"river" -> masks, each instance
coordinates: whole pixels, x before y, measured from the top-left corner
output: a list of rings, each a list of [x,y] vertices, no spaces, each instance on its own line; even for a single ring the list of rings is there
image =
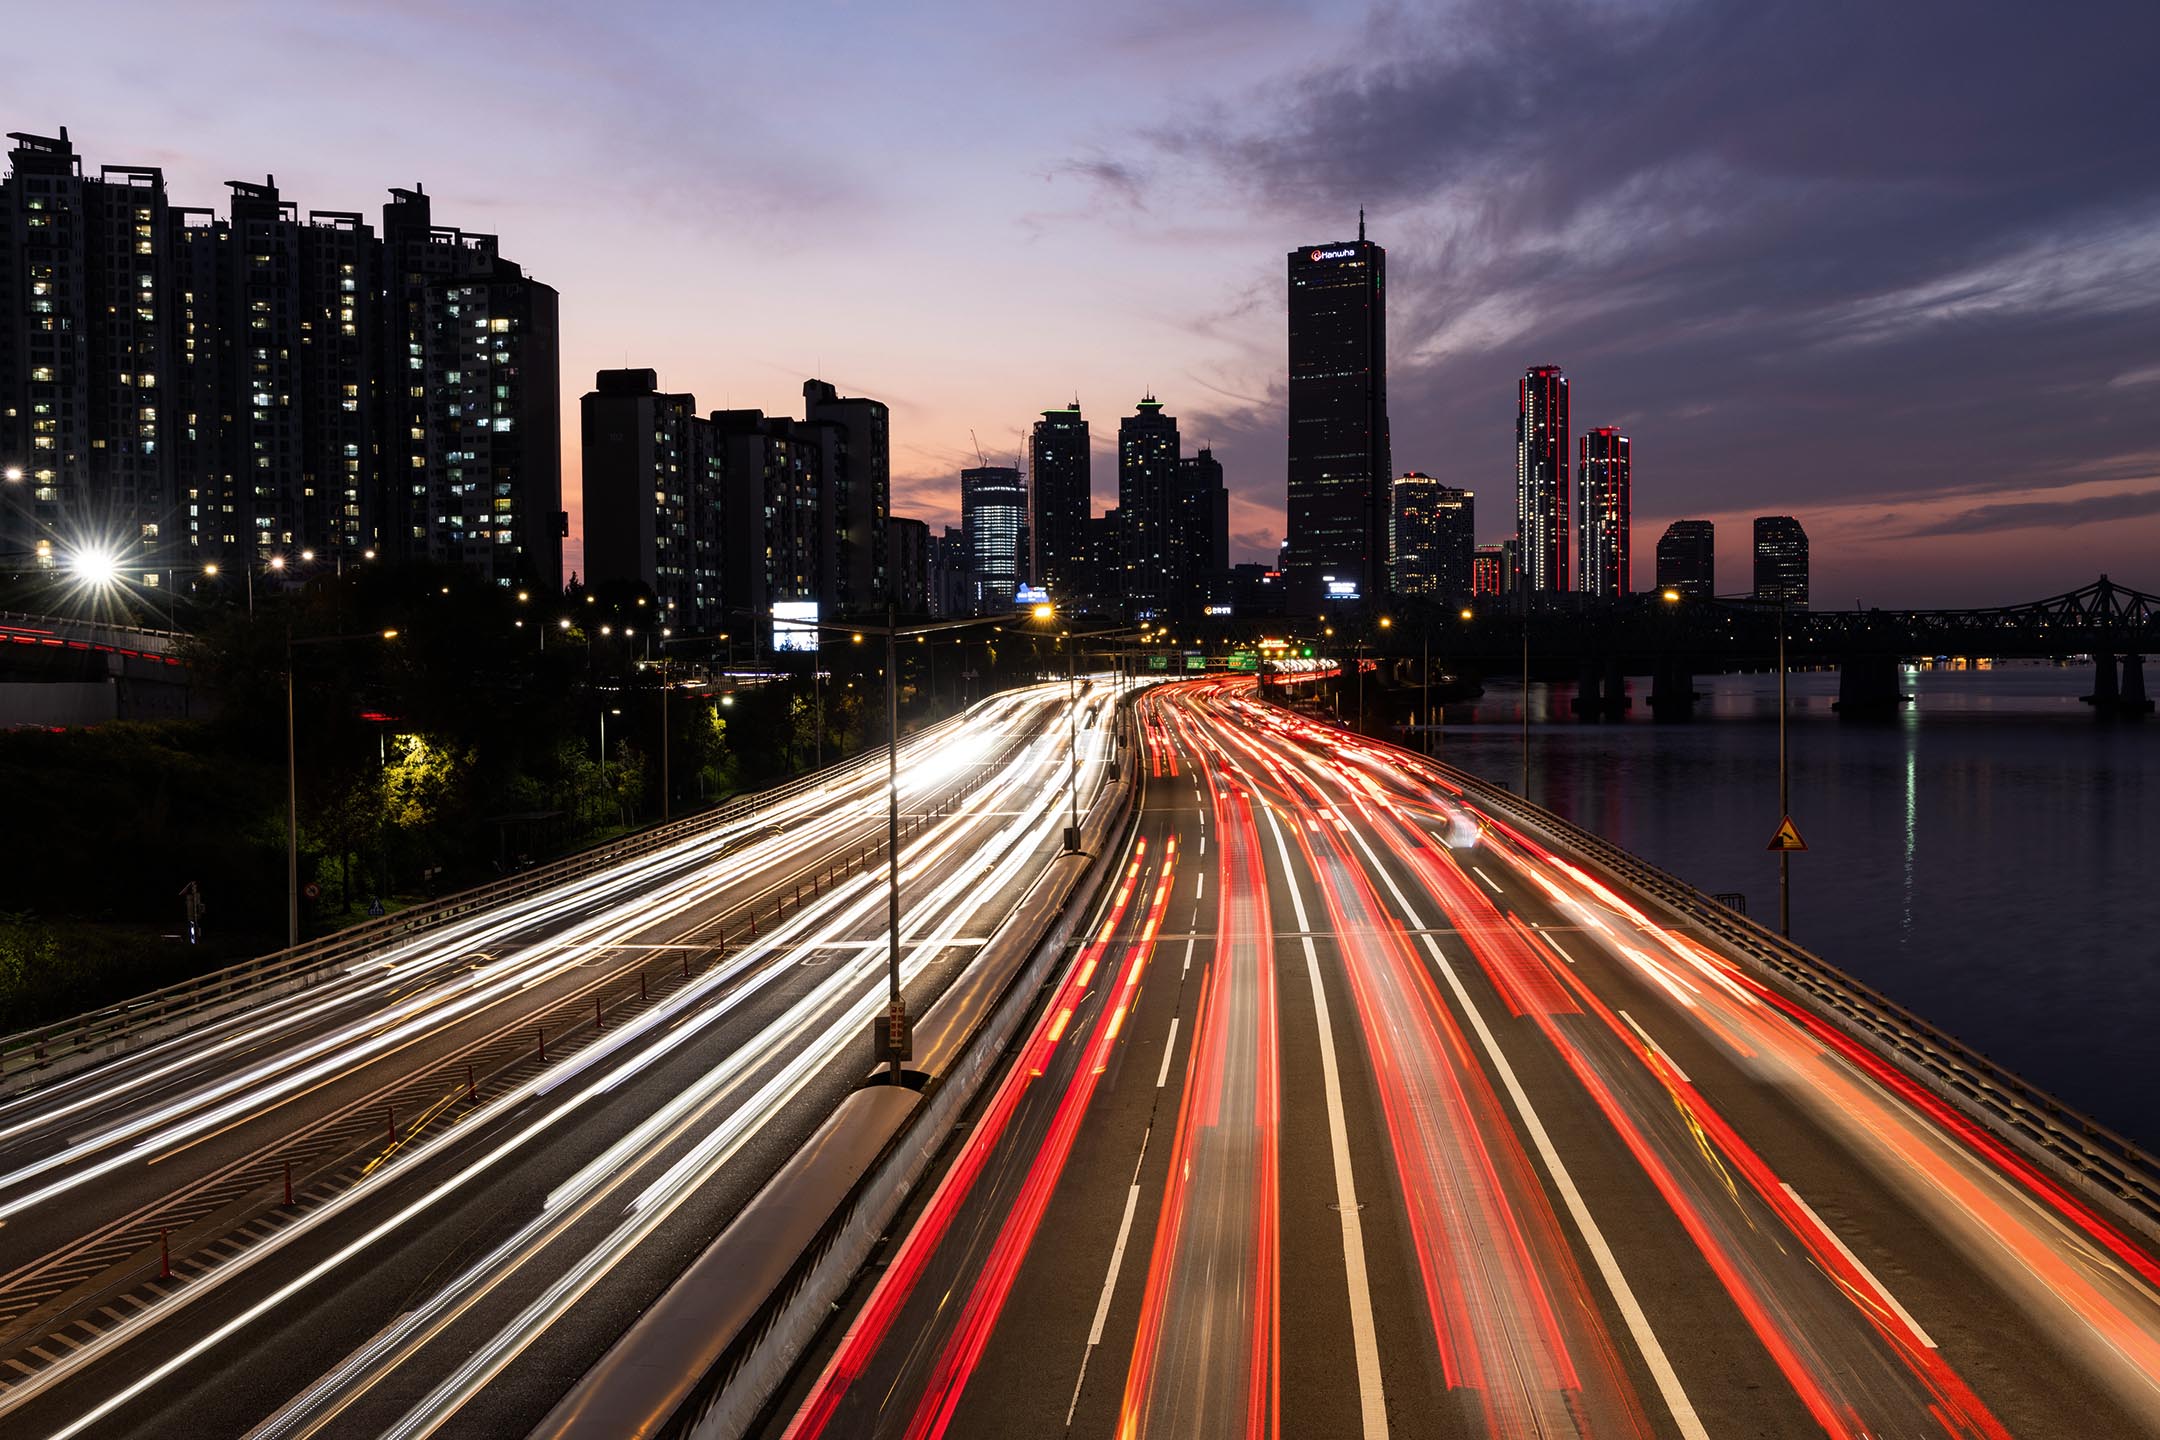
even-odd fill
[[[2142,1143],[2160,1149],[2160,1078],[2153,1061],[2160,1011],[2160,718],[2102,724],[2076,697],[2090,692],[2092,669],[2018,663],[1987,670],[1908,670],[1903,689],[1917,698],[1894,720],[1838,719],[1834,672],[1794,674],[1789,725],[1791,814],[1809,849],[1792,857],[1792,937],[2002,1064]],[[1778,820],[1777,676],[1773,673],[1698,678],[1699,712],[1691,723],[1654,723],[1647,714],[1647,681],[1630,682],[1636,699],[1626,721],[1590,723],[1569,716],[1572,687],[1532,686],[1531,798],[1709,892],[1741,892],[1754,919],[1776,928],[1779,867],[1767,846]],[[1520,688],[1501,682],[1478,701],[1447,708],[1435,751],[1441,758],[1513,788],[1521,777]]]

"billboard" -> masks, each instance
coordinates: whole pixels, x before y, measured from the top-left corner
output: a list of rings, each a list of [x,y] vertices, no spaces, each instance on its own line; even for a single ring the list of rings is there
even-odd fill
[[[1051,604],[1051,596],[1046,588],[1033,585],[1020,585],[1015,592],[1015,608],[1025,608],[1040,604]]]
[[[773,622],[772,647],[775,652],[817,652],[819,648],[819,604],[814,601],[776,602],[772,607]]]

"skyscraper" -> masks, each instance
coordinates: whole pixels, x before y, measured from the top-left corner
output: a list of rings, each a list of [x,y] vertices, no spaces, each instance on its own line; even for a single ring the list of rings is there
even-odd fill
[[[1408,472],[1392,482],[1388,537],[1390,588],[1395,595],[1442,599],[1471,594],[1474,541],[1474,492],[1450,487],[1420,472]]]
[[[1299,249],[1288,254],[1288,553],[1285,562],[1293,594],[1302,602],[1328,594],[1325,576],[1359,596],[1372,596],[1385,585],[1386,494],[1392,473],[1386,379],[1385,250],[1365,238],[1362,212],[1357,240]]]
[[[830,602],[824,567],[831,555],[823,506],[827,488],[823,471],[830,439],[822,428],[753,409],[713,411],[709,418],[712,444],[719,457],[726,524],[722,529],[719,567],[728,611],[748,613],[756,634],[764,634],[773,603]]]
[[[1033,582],[1045,588],[1059,604],[1077,603],[1086,588],[1087,550],[1086,523],[1092,510],[1090,431],[1076,399],[1070,407],[1044,411],[1032,430],[1029,453],[1032,512]]]
[[[1704,520],[1679,520],[1668,525],[1656,547],[1656,583],[1660,590],[1671,589],[1689,598],[1710,598],[1716,593],[1714,523]]]
[[[1789,608],[1803,610],[1809,607],[1809,540],[1803,528],[1793,516],[1759,516],[1753,520],[1754,595],[1758,601],[1783,601]]]
[[[968,568],[968,604],[972,613],[980,615],[1011,611],[1022,570],[1020,548],[1027,507],[1021,472],[1016,467],[984,466],[961,471],[962,513]]]
[[[1631,440],[1611,426],[1601,426],[1586,432],[1581,438],[1576,484],[1580,546],[1579,591],[1604,598],[1618,598],[1631,592]]]
[[[726,630],[723,588],[723,454],[711,422],[698,415],[695,395],[658,393],[653,369],[602,370],[580,404],[585,534],[585,579],[590,583],[633,581],[650,588],[675,630]],[[743,516],[742,525],[762,528],[762,517]]]
[[[1508,557],[1502,544],[1479,545],[1472,554],[1472,593],[1475,597],[1498,596],[1508,593],[1512,587],[1508,584]]]
[[[1138,402],[1135,413],[1120,422],[1118,490],[1124,552],[1123,604],[1134,613],[1166,615],[1178,604],[1188,564],[1178,498],[1180,443],[1176,418],[1163,414],[1163,404],[1150,393]]]
[[[1558,366],[1531,367],[1520,381],[1517,429],[1517,526],[1522,582],[1533,593],[1562,593],[1569,590],[1569,383]]]
[[[887,569],[894,603],[901,615],[925,615],[931,612],[930,563],[930,536],[927,521],[894,516],[888,518]]]
[[[888,406],[872,399],[840,396],[832,384],[814,378],[803,382],[806,421],[831,425],[825,480],[828,490],[824,508],[829,547],[826,603],[838,614],[877,609],[887,602],[886,524],[890,498],[890,427]]]

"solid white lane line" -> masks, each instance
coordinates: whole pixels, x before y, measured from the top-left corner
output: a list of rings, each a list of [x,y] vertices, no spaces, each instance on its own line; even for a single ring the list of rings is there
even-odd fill
[[[1547,930],[1540,930],[1543,937],[1564,960],[1571,965],[1577,964],[1571,953],[1559,944],[1558,940]]]
[[[1175,1050],[1175,1045],[1180,1017],[1173,1017],[1167,1036],[1164,1055],[1155,1088],[1161,1088],[1165,1085]]]
[[[1499,885],[1479,867],[1473,864],[1471,868],[1480,879],[1497,894],[1504,893]]]
[[[1181,969],[1181,979],[1189,972],[1190,964],[1193,957],[1196,938],[1189,935]]]
[[[1677,1078],[1684,1083],[1692,1083],[1689,1078],[1672,1059],[1642,1028],[1624,1009],[1616,1012],[1635,1032],[1649,1049],[1658,1056]]]
[[[1194,894],[1196,902],[1204,898],[1206,875],[1206,871],[1196,871],[1195,880],[1195,890]]]
[[[1599,1269],[1682,1434],[1690,1440],[1710,1440],[1601,1231],[1587,1207],[1514,1072],[1455,971],[1430,935],[1422,938],[1472,1026],[1510,1096],[1569,1211],[1583,1235]]]
[[[1343,1243],[1361,1407],[1362,1434],[1369,1440],[1382,1440],[1389,1434],[1359,1205],[1357,1201],[1348,1144],[1340,1078],[1330,1016],[1301,889],[1279,824],[1271,807],[1266,813],[1280,855],[1304,951],[1315,1008],[1320,1043],[1332,1158],[1343,1232]]]
[[[1428,933],[1419,936],[1476,1035],[1522,1120],[1524,1127],[1585,1241],[1602,1276],[1682,1435],[1688,1440],[1710,1440],[1623,1272],[1490,1028],[1435,939]],[[1349,831],[1416,931],[1428,928],[1360,829],[1354,827]]]
[[[1883,1303],[1893,1311],[1925,1348],[1937,1349],[1936,1343],[1873,1273],[1790,1185],[1781,1182],[1781,1188],[1794,1202],[1815,1226],[1866,1281]]]
[[[1129,1187],[1127,1200],[1108,1270],[1068,1408],[1066,1427],[1071,1427],[1085,1380],[1086,1371],[1094,1350],[1100,1343],[1140,1193],[1140,1185],[1136,1182]]]

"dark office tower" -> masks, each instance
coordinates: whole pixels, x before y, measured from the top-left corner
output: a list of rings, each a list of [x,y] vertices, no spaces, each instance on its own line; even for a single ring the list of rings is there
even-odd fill
[[[1781,600],[1791,609],[1806,610],[1809,606],[1809,540],[1799,521],[1791,516],[1759,516],[1753,521],[1754,595],[1758,601],[1776,602]]]
[[[382,429],[387,498],[383,543],[393,557],[460,565],[507,587],[523,579],[546,589],[560,589],[562,539],[558,295],[497,254],[497,237],[433,225],[429,197],[417,190],[392,189],[382,226],[385,291]]]
[[[1524,575],[1521,542],[1519,538],[1504,539],[1501,544],[1503,593],[1512,595],[1524,584]]]
[[[1471,560],[1474,547],[1474,492],[1446,486],[1423,473],[1409,472],[1392,483],[1388,539],[1391,590],[1398,596],[1445,599],[1471,594]]]
[[[1135,414],[1122,420],[1119,429],[1119,505],[1124,543],[1122,604],[1136,616],[1168,615],[1179,602],[1190,565],[1181,543],[1185,536],[1178,490],[1179,434],[1175,418],[1164,414],[1162,404],[1151,393],[1138,402]]]
[[[1567,379],[1557,366],[1539,366],[1528,370],[1520,382],[1517,430],[1517,536],[1520,548],[1522,581],[1532,593],[1564,593],[1571,589],[1569,566],[1569,396]]]
[[[1085,589],[1087,560],[1085,527],[1092,511],[1090,431],[1076,400],[1069,408],[1046,410],[1032,428],[1029,457],[1033,512],[1031,529],[1034,583],[1044,587],[1060,605],[1077,601]]]
[[[582,467],[586,542],[586,583],[625,582],[644,584],[662,607],[672,628],[684,633],[726,630],[722,572],[724,475],[714,427],[698,413],[695,395],[658,393],[655,372],[649,369],[599,371],[595,389],[581,398]]]
[[[752,409],[713,411],[709,418],[721,475],[723,526],[719,567],[726,610],[753,616],[758,636],[769,638],[769,609],[776,602],[820,601],[823,588],[822,566],[828,553],[822,518],[826,437],[822,429]]]
[[[1386,501],[1392,470],[1387,410],[1384,248],[1366,240],[1361,212],[1358,239],[1295,250],[1288,255],[1288,583],[1298,604],[1327,596],[1329,581],[1367,597],[1384,588]]]
[[[1670,589],[1690,598],[1711,598],[1715,593],[1715,543],[1713,522],[1704,520],[1681,520],[1670,523],[1656,546],[1656,583],[1660,590]]]
[[[962,515],[968,566],[968,604],[972,614],[985,615],[1011,611],[1020,574],[1020,545],[1027,499],[1017,467],[985,466],[961,471]]]
[[[1578,589],[1584,593],[1610,599],[1627,595],[1631,587],[1631,440],[1611,426],[1591,429],[1581,437],[1576,484],[1580,554]]]
[[[902,616],[921,616],[930,613],[929,527],[926,521],[894,516],[887,519],[887,566],[894,604]]]
[[[1472,557],[1472,580],[1471,593],[1474,597],[1499,596],[1508,592],[1507,571],[1508,559],[1501,544],[1490,544],[1476,547]]]
[[[170,385],[173,283],[169,214],[160,170],[110,165],[88,179],[63,127],[59,138],[12,133],[11,172],[0,188],[0,307],[9,327],[0,341],[0,467],[21,473],[0,498],[0,546],[13,566],[57,565],[53,543],[94,543],[117,548],[131,580],[150,585],[162,584],[173,561],[167,542],[176,499],[171,438],[176,421],[162,387]]]
[[[836,426],[837,449],[828,457],[828,525],[832,544],[826,602],[839,614],[878,609],[887,602],[886,520],[889,514],[890,468],[890,426],[888,406],[872,399],[840,396],[832,384],[812,378],[803,383],[806,420]]]
[[[1218,598],[1227,598],[1229,559],[1228,524],[1228,498],[1222,465],[1205,446],[1197,454],[1179,459],[1173,540],[1185,567],[1172,608],[1185,616],[1199,615]]]

